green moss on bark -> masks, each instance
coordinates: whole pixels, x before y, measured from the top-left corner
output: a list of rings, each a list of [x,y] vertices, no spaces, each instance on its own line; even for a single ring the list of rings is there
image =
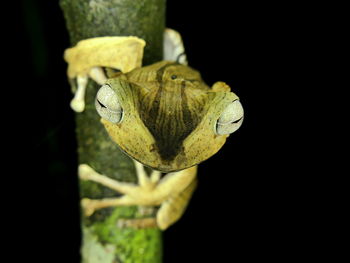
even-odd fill
[[[83,242],[85,244],[82,250],[83,263],[102,262],[118,262],[129,263],[142,262],[146,263],[161,262],[161,253],[158,252],[162,248],[161,239],[161,235],[160,231],[153,229],[142,229],[138,230],[136,235],[134,229],[126,228],[120,229],[116,232],[116,223],[118,219],[133,218],[137,212],[136,208],[123,207],[118,209],[114,209],[110,215],[106,217],[104,221],[97,222],[90,226],[83,226],[84,239]],[[114,256],[113,261],[110,261],[112,253]]]
[[[82,39],[101,36],[127,36],[132,35],[145,39],[147,43],[144,54],[144,65],[150,64],[162,59],[162,50],[163,34],[165,26],[165,0],[61,0],[60,4],[64,14],[72,46]],[[113,262],[150,262],[154,263],[161,262],[161,232],[157,229],[143,229],[139,230],[127,228],[123,229],[117,227],[118,218],[133,218],[137,217],[136,207],[116,207],[97,211],[92,217],[82,217],[83,241],[82,254],[84,263],[98,262],[102,263]],[[76,129],[78,145],[78,155],[79,163],[87,163],[97,171],[117,180],[132,182],[136,182],[135,170],[132,161],[111,140],[100,122],[100,118],[95,110],[94,101],[99,86],[90,80],[86,92],[86,107],[83,113],[76,114]],[[82,181],[80,189],[81,197],[96,198],[112,197],[117,195],[114,191],[92,182]]]

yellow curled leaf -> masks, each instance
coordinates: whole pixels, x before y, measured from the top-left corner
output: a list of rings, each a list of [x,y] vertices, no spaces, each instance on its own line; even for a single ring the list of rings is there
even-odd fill
[[[87,75],[90,69],[97,66],[114,68],[122,71],[123,73],[128,72],[136,68],[141,67],[144,47],[146,44],[144,40],[133,36],[117,36],[111,37],[105,36],[107,37],[97,37],[79,41],[76,46],[66,49],[63,57],[68,64],[68,69],[67,73],[69,78],[74,78],[80,75]]]

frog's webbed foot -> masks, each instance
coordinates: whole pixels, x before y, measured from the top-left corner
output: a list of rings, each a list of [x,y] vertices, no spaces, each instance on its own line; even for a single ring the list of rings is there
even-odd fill
[[[141,163],[134,161],[138,179],[138,185],[129,183],[119,182],[106,176],[100,174],[93,170],[90,166],[83,164],[79,166],[79,175],[82,180],[90,180],[105,186],[124,195],[120,197],[114,198],[106,198],[98,200],[83,198],[81,202],[85,215],[88,216],[92,215],[96,210],[108,207],[119,206],[160,206],[154,219],[149,217],[133,219],[124,219],[119,222],[119,226],[140,228],[157,226],[161,229],[165,229],[179,219],[183,213],[195,188],[196,182],[195,176],[196,174],[196,167],[191,168],[174,173],[168,174],[161,179],[161,172],[157,171],[153,171],[149,177]]]
[[[78,75],[76,78],[76,84],[77,88],[74,96],[72,100],[71,101],[70,105],[73,110],[77,112],[81,112],[84,110],[85,106],[85,97],[86,87],[88,82],[88,78],[90,78],[96,82],[100,85],[103,85],[107,79],[107,78],[104,73],[102,67],[92,67],[89,71],[87,75]]]
[[[136,37],[98,37],[84,40],[81,41],[75,46],[66,50],[64,56],[65,59],[68,64],[68,78],[72,80],[76,78],[77,80],[77,87],[75,95],[71,103],[72,109],[78,112],[83,112],[85,105],[84,98],[89,77],[101,85],[106,81],[106,77],[101,67],[106,67],[120,70],[124,73],[128,72],[136,68],[141,66],[143,54],[143,49],[145,45],[145,41]]]
[[[164,40],[163,45],[164,43],[163,52],[163,60],[174,61],[175,61],[181,64],[186,65],[188,64],[184,46],[183,43],[180,33],[172,29],[168,28],[167,28],[164,33]]]

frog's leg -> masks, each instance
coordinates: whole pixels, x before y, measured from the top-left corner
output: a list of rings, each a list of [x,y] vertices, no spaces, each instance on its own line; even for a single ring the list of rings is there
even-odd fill
[[[188,204],[197,185],[197,180],[195,177],[192,182],[181,192],[170,197],[162,203],[160,208],[157,213],[157,224],[160,229],[164,230],[181,218],[186,209]]]
[[[117,222],[119,227],[145,228],[150,227],[158,227],[162,230],[166,229],[180,219],[185,211],[195,189],[197,184],[197,180],[195,178],[186,189],[181,192],[170,197],[163,202],[158,210],[155,218],[151,217],[138,219],[121,219]]]
[[[188,204],[197,185],[197,180],[196,178],[197,166],[177,172],[168,174],[164,178],[160,183],[160,187],[164,187],[164,191],[167,191],[167,188],[173,187],[176,189],[178,183],[172,183],[176,176],[185,176],[187,182],[190,177],[190,182],[185,188],[178,191],[175,190],[173,194],[172,194],[162,202],[160,207],[157,212],[156,217],[151,220],[151,218],[133,219],[125,219],[119,220],[118,225],[121,227],[127,227],[140,228],[156,226],[163,230],[167,229],[171,225],[181,218]]]
[[[96,210],[108,207],[123,205],[129,206],[133,205],[144,206],[161,206],[157,213],[156,218],[150,219],[151,218],[121,220],[119,226],[142,227],[157,226],[161,229],[165,229],[179,219],[183,213],[187,205],[195,187],[196,166],[191,168],[177,172],[168,174],[161,179],[160,178],[161,173],[158,171],[153,171],[150,177],[148,177],[142,165],[135,161],[135,165],[138,177],[139,185],[128,183],[119,182],[106,176],[99,174],[86,164],[79,165],[79,175],[81,179],[93,181],[101,184],[124,195],[116,198],[107,198],[98,200],[94,200],[86,198],[82,199],[82,206],[86,216],[92,215]]]
[[[163,60],[174,61],[175,61],[181,64],[186,65],[188,64],[187,59],[185,52],[185,50],[181,36],[178,32],[172,29],[168,28],[167,27],[164,33],[163,52]]]

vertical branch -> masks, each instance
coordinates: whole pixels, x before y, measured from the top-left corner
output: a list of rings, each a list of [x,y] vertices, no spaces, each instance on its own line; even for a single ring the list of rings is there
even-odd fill
[[[144,54],[144,64],[150,64],[162,59],[162,43],[165,24],[165,0],[60,0],[60,4],[64,14],[72,45],[83,39],[101,36],[126,36],[133,35],[144,39],[147,43]],[[117,224],[118,218],[135,218],[139,216],[135,207],[118,207],[101,209],[89,217],[82,216],[83,243],[81,251],[82,251],[83,262],[95,263],[130,262],[148,262],[152,263],[161,262],[161,232],[157,229],[143,229],[119,228]],[[86,93],[86,107],[84,112],[76,114],[76,129],[78,144],[79,163],[87,163],[96,170],[116,180],[132,182],[136,182],[135,170],[132,162],[110,139],[101,123],[94,106],[94,99],[99,86],[90,79]],[[81,181],[80,188],[81,197],[97,199],[115,196],[115,192],[95,183],[88,181]]]

